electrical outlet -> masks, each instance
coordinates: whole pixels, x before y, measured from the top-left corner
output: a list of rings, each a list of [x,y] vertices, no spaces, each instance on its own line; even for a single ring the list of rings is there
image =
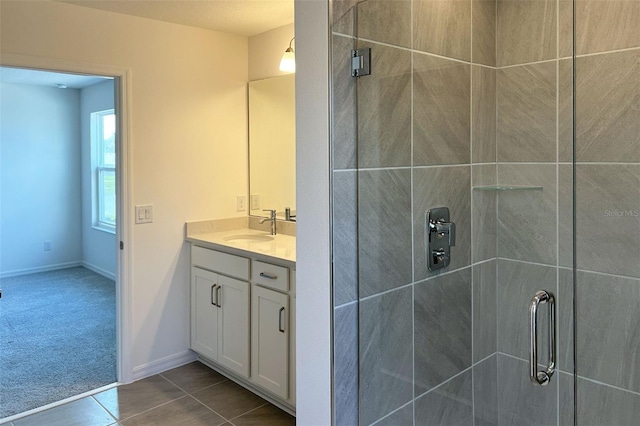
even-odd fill
[[[45,242],[44,240],[44,251],[51,251],[51,244],[52,244],[50,240],[46,240]]]
[[[251,196],[251,210],[259,210],[260,208],[260,195],[258,194],[254,194],[252,195]]]
[[[135,208],[135,224],[152,223],[153,221],[153,205],[136,205]]]
[[[237,211],[240,212],[245,211],[246,209],[246,196],[244,195],[238,195],[237,198]]]

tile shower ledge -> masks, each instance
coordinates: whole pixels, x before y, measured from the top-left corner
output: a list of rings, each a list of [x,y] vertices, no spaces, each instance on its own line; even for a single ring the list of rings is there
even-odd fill
[[[272,240],[266,241],[255,241],[244,239],[227,241],[225,238],[241,235],[269,236],[269,233],[246,228],[238,228],[240,229],[227,230],[218,232],[192,233],[187,232],[186,241],[193,243],[200,246],[223,251],[242,256],[255,258],[259,260],[285,262],[290,268],[295,268],[296,256],[296,237],[287,235],[280,234],[274,235]]]

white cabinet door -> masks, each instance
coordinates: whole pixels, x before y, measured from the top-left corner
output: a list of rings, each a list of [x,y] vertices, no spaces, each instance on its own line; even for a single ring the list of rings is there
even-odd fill
[[[254,382],[284,399],[288,399],[288,372],[289,364],[288,360],[289,350],[289,299],[288,295],[254,285],[252,289],[252,315],[251,319],[252,339],[251,351],[252,355],[251,368],[252,378]]]
[[[217,360],[223,366],[248,378],[250,370],[249,357],[249,343],[250,317],[249,306],[250,300],[249,283],[220,275],[217,281],[221,288],[219,302],[218,356]]]
[[[213,360],[217,359],[218,343],[218,309],[215,304],[215,300],[218,282],[218,275],[214,273],[192,266],[191,281],[191,348],[195,351]]]
[[[291,314],[289,319],[290,327],[290,345],[289,352],[290,356],[289,363],[289,400],[294,407],[296,403],[296,298],[292,297],[290,300],[290,306]]]

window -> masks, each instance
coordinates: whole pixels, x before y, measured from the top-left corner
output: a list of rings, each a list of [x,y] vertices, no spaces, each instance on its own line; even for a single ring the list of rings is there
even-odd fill
[[[116,126],[116,117],[113,109],[97,112],[91,114],[92,137],[91,141],[92,157],[92,165],[95,181],[92,189],[93,195],[93,217],[94,227],[109,232],[115,232],[116,220],[116,176],[115,172],[116,160],[115,144]]]

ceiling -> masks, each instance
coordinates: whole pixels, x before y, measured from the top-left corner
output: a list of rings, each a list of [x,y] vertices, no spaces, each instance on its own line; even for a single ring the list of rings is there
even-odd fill
[[[276,28],[292,23],[294,19],[294,7],[293,0],[56,0],[61,2],[108,11],[213,30],[249,37]]]
[[[0,82],[4,83],[23,84],[37,85],[42,86],[57,87],[58,84],[62,84],[72,89],[80,89],[100,82],[105,81],[106,77],[88,76],[26,69],[5,67],[0,67]]]

